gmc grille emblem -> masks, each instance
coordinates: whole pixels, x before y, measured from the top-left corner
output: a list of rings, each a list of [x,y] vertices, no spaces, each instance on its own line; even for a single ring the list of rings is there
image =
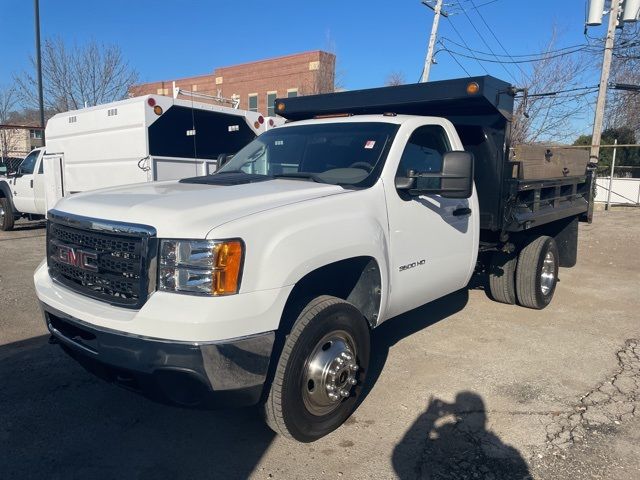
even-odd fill
[[[55,257],[59,262],[65,264],[89,271],[94,272],[98,272],[98,267],[96,263],[98,257],[97,253],[74,248],[62,245],[57,245],[57,250]]]

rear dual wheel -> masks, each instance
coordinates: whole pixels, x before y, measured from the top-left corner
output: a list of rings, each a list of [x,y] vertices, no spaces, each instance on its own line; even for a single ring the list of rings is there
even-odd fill
[[[557,285],[559,266],[559,257],[556,243],[553,238],[546,236],[541,236],[536,238],[524,247],[519,254],[515,278],[516,291],[519,305],[535,309],[543,309],[551,302]]]
[[[264,409],[266,423],[277,433],[302,442],[311,442],[326,435],[340,426],[351,414],[355,408],[362,389],[369,362],[370,346],[369,329],[365,318],[353,305],[336,297],[320,296],[308,303],[296,320],[285,342]]]
[[[489,288],[490,296],[495,300],[502,303],[512,304],[517,303],[522,306],[535,309],[545,308],[552,300],[557,283],[559,267],[559,259],[556,241],[550,236],[541,236],[535,238],[522,248],[519,254],[502,252],[495,252],[492,256],[489,272]]]

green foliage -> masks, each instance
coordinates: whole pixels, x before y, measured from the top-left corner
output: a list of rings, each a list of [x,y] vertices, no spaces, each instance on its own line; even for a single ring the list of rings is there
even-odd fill
[[[601,145],[613,145],[616,138],[619,144],[636,144],[636,138],[633,130],[627,127],[620,127],[618,128],[610,128],[603,131],[601,141]],[[617,149],[616,158],[616,165],[623,166],[640,166],[640,147],[623,147]],[[601,148],[599,164],[599,167],[610,166],[612,160],[613,148]],[[574,145],[592,145],[592,135],[582,135],[574,141]]]

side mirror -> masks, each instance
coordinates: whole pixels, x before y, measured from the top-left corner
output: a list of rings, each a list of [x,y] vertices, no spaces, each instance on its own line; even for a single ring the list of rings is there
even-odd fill
[[[444,153],[441,172],[435,173],[417,173],[410,172],[409,177],[397,177],[395,183],[398,190],[407,190],[410,195],[438,194],[446,198],[468,198],[472,195],[473,183],[474,161],[473,153],[461,151],[454,151]]]
[[[219,154],[216,160],[217,165],[217,169],[221,168],[223,166],[229,161],[229,157],[224,153],[220,153],[222,154]]]
[[[473,188],[474,168],[474,157],[472,153],[461,151],[452,151],[445,154],[443,158],[443,166],[442,170],[441,191],[440,195],[447,198],[467,198],[471,197]]]

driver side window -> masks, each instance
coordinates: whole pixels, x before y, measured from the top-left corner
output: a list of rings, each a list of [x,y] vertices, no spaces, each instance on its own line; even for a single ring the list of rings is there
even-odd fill
[[[39,155],[39,151],[33,151],[24,159],[19,168],[19,172],[23,174],[33,174],[34,172],[35,165]]]
[[[431,173],[441,171],[443,154],[451,150],[447,135],[443,127],[436,125],[428,125],[417,128],[412,134],[406,146],[401,158],[396,176],[403,177],[408,176],[408,171],[413,171],[416,173]]]

